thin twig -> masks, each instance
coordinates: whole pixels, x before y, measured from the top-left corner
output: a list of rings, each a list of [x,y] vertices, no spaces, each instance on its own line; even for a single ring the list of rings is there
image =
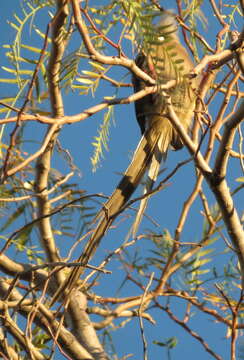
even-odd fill
[[[144,306],[145,306],[144,302],[146,298],[148,292],[153,280],[154,276],[154,272],[152,272],[148,283],[143,294],[139,308],[138,313],[139,311],[139,317],[141,336],[142,336],[143,348],[144,360],[146,360],[148,359],[147,348],[147,341],[145,336],[143,323],[142,314],[144,311]]]

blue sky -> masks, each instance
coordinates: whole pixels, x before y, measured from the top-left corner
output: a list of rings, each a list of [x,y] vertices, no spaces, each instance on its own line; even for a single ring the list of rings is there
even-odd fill
[[[92,142],[104,114],[100,113],[80,123],[64,126],[60,138],[62,147],[70,150],[75,164],[80,170],[80,174],[76,174],[73,180],[78,183],[81,189],[85,189],[89,193],[99,192],[107,195],[111,194],[119,180],[122,173],[128,164],[140,138],[140,132],[135,118],[133,104],[115,107],[115,125],[111,126],[109,146],[109,152],[105,152],[105,156],[98,170],[93,174],[90,159],[93,151]],[[150,200],[147,213],[154,218],[160,225],[159,229],[155,228],[155,231],[167,229],[173,234],[175,228],[178,222],[178,214],[191,191],[195,173],[193,163],[188,164],[178,171],[176,175],[164,190]],[[191,359],[205,360],[212,359],[200,345],[179,327],[172,322],[166,315],[158,310],[153,310],[153,316],[157,323],[156,326],[145,322],[145,332],[150,350],[148,359],[156,359],[165,358],[165,349],[151,344],[153,340],[162,341],[173,336],[179,337],[179,343],[172,352],[172,359],[180,359],[184,353],[184,358]],[[190,323],[192,329],[197,331],[223,359],[229,358],[229,340],[225,339],[225,328],[219,324],[214,324],[212,319],[206,315],[197,314],[192,319]],[[136,354],[131,358],[136,359],[142,358],[142,345],[138,319],[134,319],[123,328],[113,333],[119,358],[130,353]],[[94,104],[101,102],[104,95],[111,96],[115,94],[115,89],[109,86],[99,88],[95,98],[80,96],[74,93],[64,94],[65,115],[71,115],[82,111]],[[196,200],[192,208],[182,235],[183,241],[193,242],[198,240],[203,228],[203,218],[201,214],[200,200]],[[1,1],[1,45],[9,43],[13,40],[14,32],[7,22],[14,12],[20,15],[19,0]],[[104,280],[96,289],[100,295],[112,296],[124,279],[124,275],[120,268],[119,262],[115,260],[110,266],[114,270],[115,281]],[[119,245],[113,236],[118,237],[118,233],[111,230],[101,244],[100,252],[94,260],[94,264],[98,264],[107,252]],[[184,148],[182,151],[169,153],[165,167],[166,169],[161,178],[175,168],[177,163],[190,157],[188,153]],[[205,10],[209,23],[205,33],[211,46],[214,46],[217,29],[207,1]],[[43,125],[35,124],[28,124],[27,139],[38,140],[40,133],[43,129]],[[235,179],[240,176],[238,160],[232,162],[230,169],[230,183],[234,185]],[[65,175],[69,169],[61,157],[56,157],[52,165]],[[31,32],[27,29],[24,35],[24,42],[33,41],[40,46],[40,41],[33,31]],[[139,291],[133,285],[128,284],[120,291],[120,296],[131,295]],[[173,303],[173,308],[180,318],[184,314],[185,304],[181,300]],[[131,218],[122,225],[119,242],[123,241],[128,231]],[[12,92],[12,87],[0,83],[0,97]],[[150,256],[148,241],[144,240],[138,245],[146,255]],[[118,80],[124,76],[126,82],[130,82],[130,75],[125,70],[118,72]],[[47,18],[42,14],[39,19],[40,28],[45,32]],[[62,237],[59,241],[61,250],[65,254],[69,244],[65,245],[66,239]],[[0,51],[1,65],[8,65],[4,56],[6,50],[1,47]],[[133,91],[126,88],[119,91],[119,96],[126,96]],[[146,219],[141,226],[142,231],[153,225]],[[223,243],[220,239],[215,248],[217,253],[223,250]],[[31,143],[26,146],[26,150],[31,152],[38,144]],[[208,196],[214,206],[215,201],[211,193],[207,191]],[[0,77],[7,77],[6,73],[0,68]],[[243,198],[238,198],[237,205],[240,209]],[[166,0],[165,5],[172,7],[172,2]],[[215,104],[211,109],[212,115],[217,109]],[[222,270],[223,265],[217,262],[216,266]],[[183,285],[179,277],[178,282],[179,289]],[[63,356],[57,355],[56,359],[61,360]],[[210,286],[209,291],[213,292],[214,288]],[[8,141],[7,133],[4,141]],[[80,41],[77,35],[77,42]],[[193,310],[198,313],[197,309]]]

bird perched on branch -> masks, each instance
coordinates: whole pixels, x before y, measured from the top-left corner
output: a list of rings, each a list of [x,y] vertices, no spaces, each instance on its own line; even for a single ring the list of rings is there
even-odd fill
[[[103,236],[123,207],[127,202],[148,169],[148,180],[145,192],[150,191],[158,174],[161,161],[166,159],[168,149],[171,147],[177,150],[183,146],[180,137],[167,118],[167,108],[164,95],[159,86],[175,79],[176,85],[167,91],[171,99],[174,110],[186,131],[190,129],[194,109],[196,96],[194,90],[197,84],[197,79],[190,80],[187,76],[193,67],[192,60],[179,39],[177,32],[177,22],[171,13],[165,12],[159,24],[153,28],[146,44],[136,58],[136,64],[145,72],[155,79],[158,88],[157,92],[137,100],[135,104],[136,116],[142,133],[142,137],[138,145],[131,162],[114,192],[96,216],[97,225],[82,254],[78,260],[85,266],[94,254]],[[68,277],[64,287],[70,291],[73,288],[82,272],[82,268],[74,267]],[[134,224],[133,233],[136,232],[146,205],[148,198],[143,198]],[[133,75],[133,83],[135,92],[142,90],[148,85],[143,80]]]

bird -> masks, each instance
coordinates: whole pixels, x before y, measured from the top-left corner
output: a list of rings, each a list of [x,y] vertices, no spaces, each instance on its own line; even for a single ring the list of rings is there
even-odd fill
[[[70,293],[76,286],[78,280],[86,266],[94,254],[102,238],[120,212],[124,207],[148,170],[148,179],[145,194],[151,190],[159,171],[161,162],[166,159],[169,148],[177,150],[182,148],[183,144],[180,137],[167,117],[167,109],[165,95],[159,86],[175,79],[176,85],[167,91],[175,112],[186,131],[190,131],[194,111],[196,96],[197,78],[190,79],[188,75],[193,68],[194,64],[187,50],[181,43],[174,14],[165,11],[159,23],[153,29],[146,45],[142,47],[135,61],[137,66],[153,78],[156,82],[158,89],[154,94],[147,95],[135,102],[135,111],[137,120],[142,136],[131,161],[120,182],[108,200],[102,207],[95,218],[96,226],[81,255],[78,260],[82,267],[74,267],[68,276],[63,287]],[[132,232],[135,234],[139,225],[149,197],[144,197],[141,201]],[[132,81],[135,93],[146,88],[148,84],[140,78],[132,74]],[[59,295],[63,292],[59,288]]]
[[[195,87],[199,85],[200,77],[193,79],[190,85],[189,73],[193,69],[194,65],[186,49],[181,43],[179,38],[175,16],[172,12],[166,10],[163,14],[160,22],[155,29],[153,29],[154,38],[151,45],[147,46],[147,52],[142,52],[137,56],[136,63],[142,70],[157,80],[158,85],[163,84],[170,80],[177,80],[177,85],[169,90],[167,94],[171,96],[171,101],[174,109],[186,131],[189,132],[192,121],[194,108],[195,108],[196,91]],[[144,195],[150,193],[157,178],[160,168],[161,163],[166,160],[168,149],[178,150],[182,148],[183,144],[179,136],[167,118],[165,102],[165,96],[161,90],[155,94],[151,94],[136,101],[135,108],[137,121],[143,135],[147,129],[159,133],[158,145],[151,157],[150,164],[145,182]],[[137,215],[133,225],[131,232],[134,238],[137,231],[149,199],[149,196],[145,196],[141,201]],[[133,76],[132,80],[134,87],[134,91],[137,92],[144,89],[147,84],[139,78]]]

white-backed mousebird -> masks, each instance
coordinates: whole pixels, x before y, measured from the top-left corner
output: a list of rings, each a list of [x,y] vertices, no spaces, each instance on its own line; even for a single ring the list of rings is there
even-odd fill
[[[99,244],[101,239],[137,187],[148,169],[148,180],[146,192],[150,190],[158,174],[161,161],[166,159],[168,148],[180,149],[183,145],[179,136],[168,119],[164,95],[160,89],[160,85],[172,80],[176,80],[176,85],[168,91],[174,110],[187,132],[191,125],[196,98],[195,89],[198,83],[198,79],[189,80],[188,75],[193,67],[193,63],[188,53],[180,41],[177,32],[177,25],[174,16],[166,11],[159,24],[153,30],[153,37],[141,51],[136,59],[136,65],[156,80],[159,90],[154,94],[146,96],[135,102],[136,117],[142,133],[142,137],[138,145],[131,162],[114,192],[96,216],[97,225],[78,261],[85,267],[92,257]],[[83,270],[82,266],[73,268],[63,286],[54,297],[56,300],[64,289],[69,293],[75,286]],[[136,232],[146,205],[148,198],[144,198],[141,202],[132,233]],[[148,85],[133,75],[133,82],[135,93],[143,89]]]

